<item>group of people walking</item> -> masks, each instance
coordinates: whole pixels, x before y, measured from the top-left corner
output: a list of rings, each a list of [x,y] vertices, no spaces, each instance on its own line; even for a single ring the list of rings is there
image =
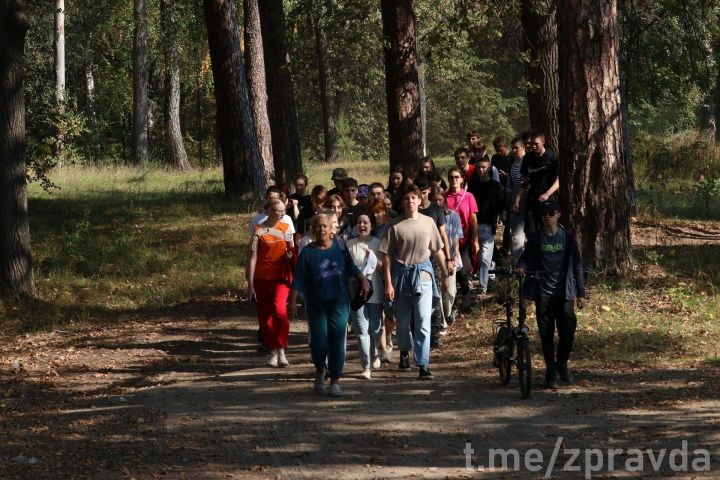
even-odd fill
[[[333,169],[331,190],[316,184],[308,194],[308,178],[301,174],[294,179],[292,194],[287,184],[269,187],[263,211],[252,219],[246,273],[248,296],[256,302],[262,347],[270,351],[270,366],[285,367],[289,325],[301,300],[307,314],[310,351],[316,371],[314,389],[319,393],[325,392],[327,379],[331,396],[342,396],[339,381],[343,373],[349,321],[357,339],[363,378],[371,379],[372,371],[392,361],[392,330],[396,329],[399,371],[411,371],[415,365],[420,380],[433,380],[430,368],[430,349],[442,346],[442,336],[454,322],[458,311],[470,311],[476,295],[471,292],[472,279],[476,275],[480,298],[487,295],[493,261],[506,257],[521,274],[529,270],[547,273],[526,282],[529,298],[536,300],[538,329],[545,360],[547,387],[558,388],[558,378],[569,383],[573,378],[567,366],[576,327],[573,301],[584,304],[584,278],[578,247],[571,234],[559,225],[560,209],[555,197],[559,187],[557,158],[546,146],[542,132],[527,132],[511,141],[499,136],[493,142],[495,153],[491,159],[477,132],[468,132],[468,146],[454,150],[455,164],[443,179],[429,156],[420,160],[416,171],[408,172],[399,167],[391,170],[387,185],[376,183],[361,185],[342,168]],[[496,245],[496,232],[503,227],[502,243]],[[555,328],[560,338],[556,354],[554,343]]]

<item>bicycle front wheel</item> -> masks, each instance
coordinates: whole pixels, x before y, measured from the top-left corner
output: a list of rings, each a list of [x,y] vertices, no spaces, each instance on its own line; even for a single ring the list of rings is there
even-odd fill
[[[517,364],[520,388],[522,398],[527,398],[531,395],[532,382],[532,378],[531,355],[529,341],[525,339],[520,341],[518,348]]]

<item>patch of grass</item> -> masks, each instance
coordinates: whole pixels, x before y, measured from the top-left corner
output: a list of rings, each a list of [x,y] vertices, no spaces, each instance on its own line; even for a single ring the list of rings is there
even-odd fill
[[[30,304],[4,304],[0,315],[11,321],[21,320],[22,328],[40,328],[46,326],[110,320],[179,303],[220,297],[234,298],[244,282],[243,266],[252,203],[229,200],[223,197],[222,172],[218,169],[182,173],[159,170],[138,170],[124,167],[99,169],[66,167],[53,172],[53,181],[60,189],[45,193],[35,184],[29,188],[29,200],[34,268],[38,294]]]

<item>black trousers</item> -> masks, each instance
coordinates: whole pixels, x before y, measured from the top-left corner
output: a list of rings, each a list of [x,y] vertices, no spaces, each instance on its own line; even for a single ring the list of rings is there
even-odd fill
[[[536,312],[538,329],[546,368],[546,379],[556,379],[558,368],[566,368],[569,357],[572,350],[577,323],[577,319],[574,310],[574,300],[567,300],[563,297],[555,297],[541,296],[536,302]],[[557,326],[558,337],[557,354],[555,350],[554,337]]]

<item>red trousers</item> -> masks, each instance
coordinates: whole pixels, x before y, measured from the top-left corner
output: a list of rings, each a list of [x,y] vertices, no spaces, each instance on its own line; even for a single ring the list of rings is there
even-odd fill
[[[253,283],[256,295],[258,319],[263,343],[268,349],[272,350],[280,348],[287,348],[289,331],[289,326],[287,306],[287,301],[290,289],[288,285],[281,280],[268,280],[255,278]]]

